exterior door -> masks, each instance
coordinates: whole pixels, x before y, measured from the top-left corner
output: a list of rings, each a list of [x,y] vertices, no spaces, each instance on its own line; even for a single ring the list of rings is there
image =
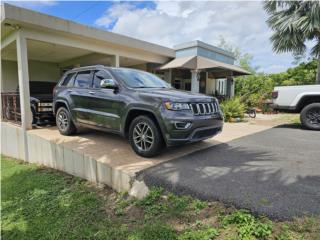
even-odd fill
[[[84,71],[78,72],[75,78],[73,88],[68,89],[70,97],[72,101],[72,113],[75,119],[80,122],[84,123],[88,123],[90,119],[89,108],[89,101],[90,96],[89,91],[92,81],[92,71],[88,70]]]
[[[120,116],[121,116],[121,112],[124,108],[124,103],[121,99],[121,96],[114,89],[110,89],[100,88],[100,83],[102,79],[112,79],[112,77],[107,71],[103,70],[98,70],[94,72],[92,89],[90,91],[90,109],[91,117],[90,115],[91,124],[98,126],[104,127],[116,132],[120,131],[120,125],[121,121]]]

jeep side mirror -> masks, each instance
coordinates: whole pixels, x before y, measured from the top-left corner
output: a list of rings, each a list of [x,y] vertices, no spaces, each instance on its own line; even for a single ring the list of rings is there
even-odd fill
[[[100,83],[100,87],[102,88],[111,89],[117,89],[118,87],[116,83],[113,79],[102,79]]]

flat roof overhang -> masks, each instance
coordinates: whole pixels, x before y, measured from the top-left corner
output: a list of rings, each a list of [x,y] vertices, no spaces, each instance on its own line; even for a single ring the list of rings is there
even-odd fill
[[[228,64],[199,56],[192,56],[188,57],[185,57],[177,58],[164,65],[159,68],[159,70],[162,70],[178,68],[194,70],[206,70],[213,73],[218,73],[215,75],[224,76],[229,76],[230,74],[233,76],[250,75],[251,73],[235,65]]]

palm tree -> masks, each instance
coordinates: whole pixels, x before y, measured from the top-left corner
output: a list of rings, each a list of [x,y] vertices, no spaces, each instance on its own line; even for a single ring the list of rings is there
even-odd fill
[[[311,55],[318,60],[316,83],[320,85],[320,1],[278,1],[272,0],[264,2],[264,8],[269,15],[267,23],[274,32],[271,38],[273,45],[273,50],[278,53],[285,52],[292,52],[294,56],[301,56],[305,54],[307,48],[305,42],[310,41],[316,43],[311,50]]]

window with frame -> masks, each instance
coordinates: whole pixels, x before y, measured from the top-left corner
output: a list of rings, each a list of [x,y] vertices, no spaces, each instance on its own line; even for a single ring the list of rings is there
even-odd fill
[[[100,86],[101,80],[106,79],[112,79],[112,76],[107,72],[103,70],[99,70],[94,72],[93,83],[93,88],[100,88]]]
[[[61,85],[62,86],[68,87],[72,87],[73,85],[75,74],[76,73],[69,73],[64,79]]]
[[[83,72],[78,72],[78,73],[75,80],[74,87],[83,88],[89,88],[91,85],[92,80],[91,75],[91,71],[81,71]]]

